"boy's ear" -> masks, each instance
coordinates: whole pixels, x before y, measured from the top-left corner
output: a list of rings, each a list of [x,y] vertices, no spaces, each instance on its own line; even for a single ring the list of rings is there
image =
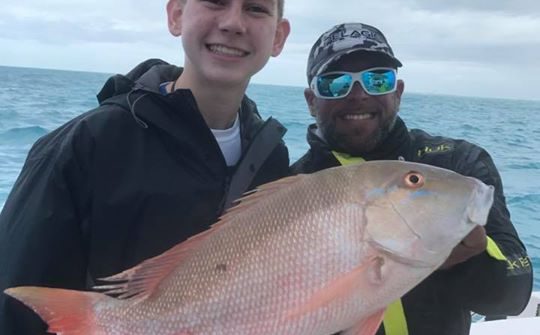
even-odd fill
[[[180,0],[169,0],[166,7],[167,11],[168,21],[168,27],[171,34],[176,37],[180,36],[182,31],[181,26],[181,21],[183,9],[183,5]]]
[[[278,23],[275,36],[273,48],[272,56],[275,57],[279,55],[283,49],[286,40],[290,32],[290,24],[288,20],[286,19],[281,19]]]

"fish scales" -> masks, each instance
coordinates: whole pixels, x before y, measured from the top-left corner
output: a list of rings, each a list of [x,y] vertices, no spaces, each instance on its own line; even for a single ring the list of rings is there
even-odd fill
[[[165,300],[165,304],[174,308],[178,301],[188,301],[193,310],[188,314],[196,315],[205,314],[216,315],[215,319],[222,319],[221,326],[225,324],[239,325],[248,333],[260,331],[260,325],[255,325],[256,329],[248,330],[246,315],[254,315],[261,320],[285,320],[285,315],[277,317],[276,312],[294,308],[300,301],[305,300],[331,278],[332,274],[343,272],[354,267],[360,257],[359,253],[346,257],[340,251],[347,245],[358,243],[351,238],[361,232],[362,224],[358,212],[336,210],[346,195],[341,190],[345,189],[347,178],[333,178],[327,182],[308,182],[292,191],[287,195],[268,199],[266,204],[256,204],[263,209],[255,209],[259,220],[254,220],[251,212],[235,217],[235,224],[230,225],[208,240],[206,245],[170,279],[174,282],[163,284],[182,288]],[[209,332],[216,325],[191,324],[192,329],[199,328],[202,334]],[[333,228],[332,222],[350,222]],[[294,296],[282,295],[283,288],[287,289]],[[197,299],[201,304],[194,304],[192,299]],[[260,301],[266,301],[267,305],[261,305]]]

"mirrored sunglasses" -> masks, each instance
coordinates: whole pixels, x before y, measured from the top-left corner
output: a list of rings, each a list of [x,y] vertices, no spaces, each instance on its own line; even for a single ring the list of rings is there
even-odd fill
[[[367,94],[374,96],[388,94],[396,91],[397,85],[397,72],[394,68],[378,67],[358,72],[334,71],[315,76],[312,80],[310,87],[317,97],[324,99],[339,99],[345,97],[350,93],[355,82],[359,82]]]

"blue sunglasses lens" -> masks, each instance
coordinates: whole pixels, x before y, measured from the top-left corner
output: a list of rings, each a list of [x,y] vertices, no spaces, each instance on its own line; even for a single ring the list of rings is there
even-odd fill
[[[384,70],[380,70],[368,71],[361,73],[361,80],[364,88],[368,94],[376,95],[380,95],[385,94],[394,90],[396,85],[396,75],[394,71]]]
[[[381,95],[389,93],[395,90],[397,80],[395,71],[391,69],[374,69],[360,72],[360,78],[362,86],[367,93],[371,95]],[[317,89],[320,96],[330,98],[337,98],[344,97],[349,94],[354,81],[352,74],[341,72],[336,72],[319,75],[316,80]]]
[[[331,74],[322,75],[317,78],[317,87],[319,94],[325,97],[338,97],[345,96],[348,94],[353,81],[352,77],[348,74],[337,73]]]

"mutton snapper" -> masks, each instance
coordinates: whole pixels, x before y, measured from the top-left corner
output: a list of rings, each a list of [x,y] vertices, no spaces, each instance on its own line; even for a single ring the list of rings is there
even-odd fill
[[[49,331],[57,334],[188,335],[227,334],[243,335],[327,335],[346,329],[348,334],[374,334],[379,326],[386,306],[406,293],[441,265],[454,247],[477,225],[484,225],[493,200],[493,188],[477,180],[435,167],[401,161],[378,161],[324,170],[314,174],[286,178],[263,186],[257,191],[246,197],[209,230],[174,247],[165,253],[117,275],[105,279],[110,285],[101,286],[107,293],[121,294],[117,299],[101,293],[30,287],[10,288],[6,293],[20,300],[39,314],[49,325]]]

